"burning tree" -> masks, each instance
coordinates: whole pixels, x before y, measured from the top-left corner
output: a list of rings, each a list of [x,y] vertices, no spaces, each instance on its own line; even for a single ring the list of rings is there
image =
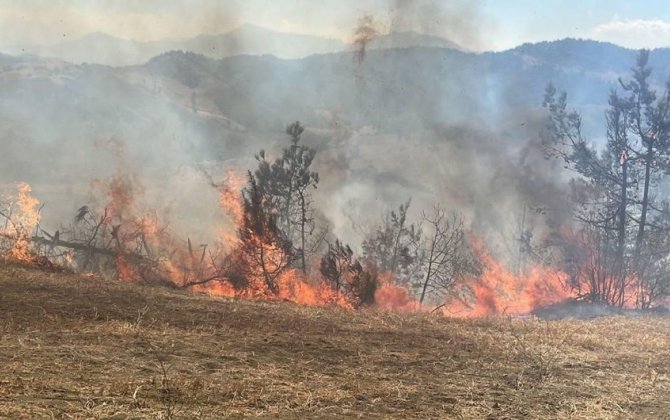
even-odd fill
[[[249,171],[248,176],[248,184],[243,193],[243,218],[239,233],[244,264],[243,265],[246,275],[253,281],[262,281],[265,289],[275,295],[279,294],[278,278],[289,265],[292,256],[291,251],[291,243],[277,226],[277,212],[276,203],[263,185],[259,184],[255,176]]]
[[[372,264],[381,272],[391,272],[398,282],[408,287],[412,286],[417,280],[420,268],[420,263],[423,257],[421,243],[422,234],[420,226],[408,221],[407,214],[411,201],[410,200],[400,205],[397,211],[392,210],[385,213],[380,224],[374,227],[372,231],[368,233],[362,244],[363,254],[364,259]]]
[[[607,273],[599,269],[596,282],[592,276],[583,277],[577,269],[576,285],[587,289],[586,294],[590,299],[621,306],[635,299],[635,306],[649,308],[655,299],[667,292],[667,284],[670,272],[666,271],[670,247],[667,239],[668,223],[668,193],[660,187],[670,171],[670,83],[659,99],[650,85],[651,70],[648,66],[649,51],[641,50],[638,56],[632,79],[628,82],[620,81],[625,97],[613,90],[609,99],[609,109],[606,113],[607,144],[600,151],[588,144],[582,133],[582,119],[576,111],[567,111],[567,94],[559,94],[551,84],[547,89],[544,104],[549,113],[549,128],[545,143],[550,154],[563,160],[580,177],[573,182],[577,207],[576,216],[588,233],[589,243],[596,248],[589,252],[590,265],[605,268]]]
[[[12,259],[22,261],[31,261],[37,256],[31,246],[32,237],[39,232],[40,212],[40,202],[31,194],[32,190],[31,186],[25,183],[18,184],[18,194],[8,200],[0,211],[0,215],[6,220],[1,230],[3,254]]]
[[[320,271],[323,277],[332,289],[341,294],[355,307],[374,303],[375,292],[378,285],[378,281],[376,273],[374,269],[365,269],[361,263],[355,257],[352,249],[338,240],[332,244],[328,244],[328,249],[321,259],[320,266]]]
[[[480,268],[477,259],[466,240],[463,225],[463,218],[454,213],[450,217],[444,208],[438,204],[434,208],[432,214],[423,213],[423,219],[430,227],[430,235],[424,245],[425,249],[422,261],[423,271],[423,280],[419,302],[423,303],[429,291],[449,292],[456,281],[467,276],[475,276],[480,274]]]
[[[324,239],[326,230],[317,231],[310,193],[310,189],[315,189],[319,182],[319,174],[310,169],[316,154],[315,150],[300,143],[304,128],[299,122],[295,122],[286,127],[286,132],[290,137],[290,145],[282,150],[281,156],[271,163],[266,160],[265,152],[261,151],[257,156],[259,166],[255,173],[256,182],[266,191],[268,200],[272,202],[277,211],[277,224],[284,237],[292,242],[295,264],[303,273],[307,273],[307,259],[316,252]]]

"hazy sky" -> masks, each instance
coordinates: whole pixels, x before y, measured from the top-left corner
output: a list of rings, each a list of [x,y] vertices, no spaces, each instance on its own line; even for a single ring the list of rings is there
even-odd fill
[[[189,37],[202,33],[224,32],[246,22],[274,29],[349,39],[359,18],[366,14],[372,15],[381,30],[414,30],[446,37],[473,49],[505,49],[525,42],[571,37],[590,38],[612,42],[632,48],[670,46],[670,2],[665,0],[356,0],[0,0],[0,46],[56,43],[97,31],[125,38],[140,40]]]

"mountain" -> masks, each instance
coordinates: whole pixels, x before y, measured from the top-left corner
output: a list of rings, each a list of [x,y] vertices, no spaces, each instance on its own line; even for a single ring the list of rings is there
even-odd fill
[[[361,63],[348,51],[288,60],[267,55],[261,56],[240,55],[216,60],[197,53],[175,51],[156,56],[143,65],[117,68],[95,65],[77,65],[58,60],[27,56],[0,55],[0,113],[6,122],[14,120],[19,128],[33,120],[46,124],[64,123],[63,129],[73,129],[83,123],[87,130],[109,125],[134,138],[147,121],[155,120],[160,109],[192,122],[214,121],[234,131],[241,127],[248,131],[273,130],[296,118],[316,127],[331,124],[323,115],[335,115],[354,129],[371,125],[387,131],[407,130],[481,118],[490,120],[505,113],[539,107],[546,84],[550,81],[568,92],[571,103],[592,113],[595,119],[600,118],[609,90],[618,86],[617,78],[627,74],[635,59],[635,52],[609,44],[590,41],[564,40],[548,43],[530,44],[502,52],[477,54],[441,47],[416,47],[372,50]],[[652,51],[651,62],[655,70],[652,81],[657,87],[662,87],[670,67],[670,49]],[[232,33],[250,39],[263,34],[249,26]],[[118,46],[117,40],[97,33],[86,42],[104,42]],[[378,45],[397,45],[406,36],[400,35]],[[193,44],[206,45],[212,39],[202,38]],[[40,135],[51,138],[57,131],[47,130]]]
[[[50,46],[32,46],[21,48],[20,52],[45,57],[51,57],[76,64],[87,63],[92,63],[108,65],[131,65],[143,62],[147,58],[161,53],[164,48],[169,48],[169,43],[145,43],[122,39],[107,34],[95,32],[74,40],[70,40]]]
[[[34,46],[10,48],[10,52],[17,54],[26,53],[46,57],[56,58],[76,64],[91,63],[114,66],[142,65],[152,57],[173,50],[184,50],[215,58],[222,58],[230,56],[247,54],[252,55],[260,55],[269,54],[284,58],[299,58],[318,53],[327,53],[344,50],[346,46],[342,41],[306,35],[300,35],[274,31],[251,25],[245,25],[224,34],[202,35],[187,39],[178,39],[144,42],[123,39],[99,32],[88,34],[74,40],[70,40],[50,46]]]
[[[185,83],[197,73],[197,94],[207,97],[219,110],[245,126],[265,128],[282,124],[292,117],[316,124],[322,120],[317,111],[321,109],[338,110],[338,115],[356,126],[370,124],[382,127],[427,124],[443,121],[466,121],[476,117],[500,115],[505,111],[540,107],[545,87],[550,82],[569,93],[571,103],[586,108],[587,114],[597,120],[606,103],[609,90],[618,86],[618,78],[627,74],[635,59],[635,51],[602,42],[566,39],[561,41],[525,45],[503,52],[477,54],[443,47],[416,47],[370,50],[362,63],[353,59],[350,52],[309,56],[299,60],[285,60],[269,56],[239,56],[218,60],[177,52],[168,53],[154,58],[139,70]],[[670,49],[653,51],[651,63],[657,70],[651,79],[661,88],[665,80],[664,70],[670,68]]]
[[[271,30],[247,24],[225,34],[203,35],[177,43],[172,50],[182,50],[197,53],[211,57],[218,58],[240,55],[270,55],[287,59],[300,58],[315,54],[342,51],[346,46],[341,40],[323,38],[315,36],[293,34]]]
[[[375,37],[371,42],[369,48],[376,49],[408,48],[413,47],[431,47],[455,49],[460,50],[465,50],[461,46],[447,39],[431,35],[422,34],[411,31],[406,32],[393,32]]]
[[[299,59],[246,55],[215,59],[191,52],[176,51],[160,54],[144,64],[125,67],[82,65],[31,56],[0,56],[0,178],[4,183],[31,182],[50,207],[49,216],[59,222],[68,219],[89,197],[91,179],[105,179],[119,170],[135,172],[147,179],[144,190],[163,207],[168,206],[177,214],[187,214],[178,223],[215,218],[216,196],[196,168],[222,161],[243,171],[255,165],[253,155],[263,148],[271,155],[286,141],[282,128],[297,119],[308,126],[304,141],[319,150],[317,166],[323,177],[315,196],[340,237],[351,237],[351,214],[372,214],[383,205],[396,205],[411,196],[416,209],[428,208],[436,197],[461,209],[478,208],[477,220],[489,222],[492,229],[501,229],[516,212],[521,201],[540,207],[556,208],[565,202],[565,193],[555,189],[560,176],[548,170],[537,144],[543,126],[542,99],[548,81],[568,92],[568,101],[584,115],[584,134],[595,143],[603,138],[604,112],[609,91],[619,86],[618,77],[627,77],[635,59],[635,51],[593,41],[567,40],[522,46],[511,50],[476,54],[443,47],[414,47],[370,50],[362,60],[350,51],[315,55]],[[670,70],[670,49],[652,51],[653,87],[662,88]],[[199,223],[193,223],[187,231],[197,236]],[[180,199],[168,200],[177,190]]]
[[[340,40],[275,31],[252,25],[246,24],[229,32],[221,34],[202,35],[192,38],[142,42],[118,38],[104,33],[92,33],[75,40],[70,40],[51,46],[40,46],[18,47],[9,50],[14,54],[28,53],[39,56],[56,58],[76,64],[91,63],[115,66],[141,65],[153,57],[172,50],[179,50],[191,52],[217,59],[239,55],[271,55],[285,59],[297,59],[316,54],[324,54],[351,50],[354,47]],[[443,38],[411,32],[396,32],[379,36],[371,42],[369,49],[404,48],[422,46],[461,49],[457,45]]]

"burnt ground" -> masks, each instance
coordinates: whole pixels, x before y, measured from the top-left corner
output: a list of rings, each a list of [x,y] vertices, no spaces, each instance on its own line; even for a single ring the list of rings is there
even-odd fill
[[[0,418],[230,418],[243,417],[288,418],[591,418],[665,418],[670,412],[670,320],[664,317],[646,316],[553,321],[496,319],[460,320],[433,315],[302,307],[293,304],[210,298],[162,288],[103,281],[66,274],[51,274],[16,266],[0,265]]]
[[[629,317],[658,315],[659,316],[670,316],[670,310],[664,306],[655,307],[643,310],[637,309],[630,309],[586,302],[587,301],[568,300],[563,302],[557,303],[549,306],[538,308],[533,311],[533,315],[539,318],[547,320],[557,320],[569,318],[580,319],[591,319],[608,316],[616,316],[616,315]]]

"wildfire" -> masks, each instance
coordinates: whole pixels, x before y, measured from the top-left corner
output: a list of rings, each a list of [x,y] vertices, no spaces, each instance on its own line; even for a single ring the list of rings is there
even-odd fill
[[[238,227],[242,225],[243,213],[243,206],[240,197],[240,193],[244,184],[244,179],[233,171],[232,169],[228,169],[226,173],[226,177],[223,183],[219,188],[219,205],[223,212],[230,220],[233,226]],[[219,228],[219,236],[224,244],[236,244],[238,239],[234,229],[226,228]]]
[[[333,290],[321,281],[314,284],[310,283],[305,274],[298,270],[293,269],[286,272],[280,277],[278,282],[280,287],[279,297],[282,299],[305,305],[312,306],[335,305],[345,307],[350,307],[350,305],[342,295]]]
[[[319,275],[315,265],[306,273],[288,266],[288,251],[250,232],[246,242],[254,252],[245,252],[238,235],[244,228],[244,210],[241,200],[242,178],[229,171],[224,187],[220,187],[219,204],[233,223],[222,237],[226,247],[193,246],[192,242],[176,240],[155,213],[138,210],[136,193],[142,189],[128,176],[118,176],[96,184],[103,187],[107,199],[103,216],[97,219],[107,234],[108,251],[118,279],[127,281],[136,280],[148,275],[156,275],[177,285],[214,296],[241,297],[289,301],[308,306],[333,305],[350,308],[355,306],[342,291],[336,290]],[[534,265],[519,273],[513,272],[488,252],[482,241],[470,238],[471,245],[483,267],[479,276],[458,280],[447,302],[438,308],[447,316],[472,317],[527,314],[538,308],[581,296],[579,291],[568,287],[568,274],[555,267]],[[40,222],[39,201],[31,195],[31,186],[21,183],[6,211],[10,213],[2,233],[11,245],[4,254],[16,260],[34,262],[36,256],[31,239]],[[392,273],[384,272],[375,276],[374,305],[379,309],[406,312],[432,311],[434,307],[422,306],[409,290],[396,284]],[[71,266],[75,265],[75,251],[67,251],[61,258]]]
[[[236,225],[240,225],[243,217],[243,207],[239,195],[244,185],[244,179],[233,171],[232,169],[228,169],[226,173],[226,177],[223,184],[220,188],[219,203],[221,207],[232,219]]]
[[[32,262],[35,256],[31,248],[30,237],[39,224],[41,217],[39,211],[40,201],[31,195],[32,190],[31,186],[25,183],[18,184],[18,194],[8,206],[6,223],[2,231],[3,236],[7,237],[12,239],[12,246],[5,254],[10,258],[19,261],[28,262]]]
[[[410,292],[405,288],[397,285],[394,280],[393,274],[389,272],[379,274],[379,284],[375,293],[375,304],[382,309],[403,312],[416,312],[421,310],[425,310],[417,300],[411,296]]]
[[[490,255],[481,241],[473,240],[473,246],[483,265],[483,269],[481,275],[475,278],[468,278],[456,285],[454,294],[442,309],[446,315],[464,317],[476,317],[502,315],[521,315],[530,313],[536,308],[556,303],[575,297],[573,292],[566,286],[567,280],[567,275],[554,267],[535,265],[527,269],[525,273],[515,274]]]
[[[126,257],[120,254],[116,257],[115,262],[117,273],[117,278],[122,281],[132,281],[138,278],[137,274],[127,261]]]
[[[205,293],[211,296],[232,298],[237,296],[238,294],[234,287],[230,283],[226,282],[214,282],[207,285],[199,285],[192,288],[193,291],[201,293]]]

